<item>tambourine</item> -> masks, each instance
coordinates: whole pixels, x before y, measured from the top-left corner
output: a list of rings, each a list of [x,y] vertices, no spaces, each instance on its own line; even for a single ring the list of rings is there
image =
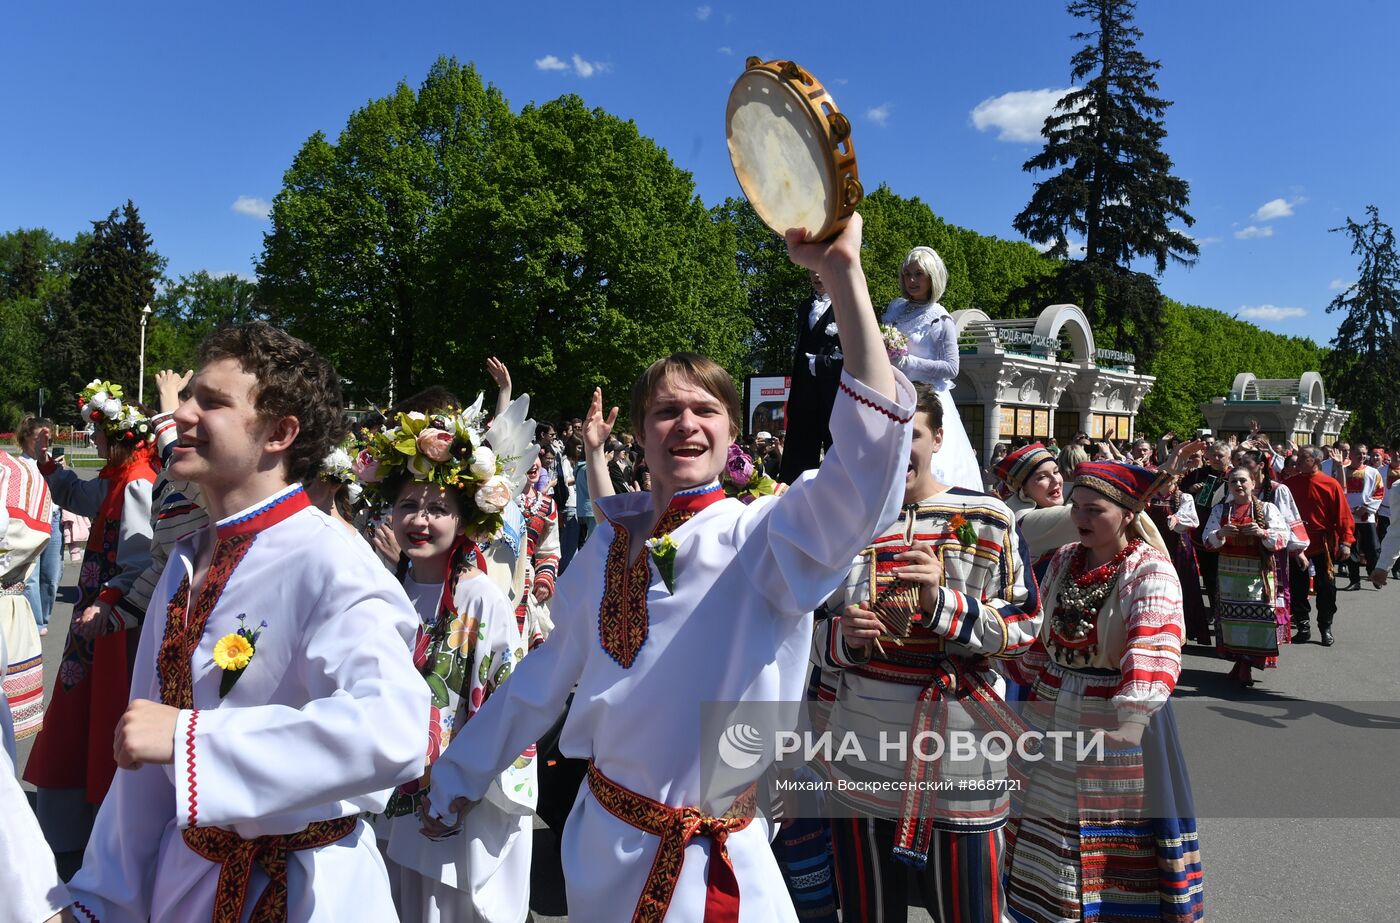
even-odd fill
[[[760,220],[781,236],[790,228],[806,228],[810,242],[824,240],[840,233],[863,198],[849,121],[820,82],[793,61],[750,59],[731,92],[726,113],[728,149],[737,179]]]

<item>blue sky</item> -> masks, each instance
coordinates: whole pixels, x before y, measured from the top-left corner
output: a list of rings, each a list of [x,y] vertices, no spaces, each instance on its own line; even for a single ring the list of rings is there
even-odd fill
[[[251,274],[267,225],[264,212],[296,150],[318,128],[335,137],[351,111],[405,81],[416,86],[438,54],[471,61],[516,107],[570,92],[635,123],[692,174],[707,206],[739,193],[724,150],[723,115],[727,94],[747,55],[794,58],[814,71],[853,120],[862,181],[926,200],[942,217],[980,232],[1015,239],[1010,220],[1028,200],[1034,178],[1019,167],[1036,149],[1046,102],[1067,86],[1076,22],[1053,0],[841,4],[627,2],[613,3],[91,3],[11,5],[0,33],[0,84],[7,88],[0,148],[0,229],[40,226],[69,237],[129,198],[135,199],[173,275],[200,269]],[[1329,340],[1339,319],[1323,309],[1357,270],[1345,237],[1327,232],[1374,202],[1392,225],[1400,222],[1400,183],[1393,168],[1400,138],[1393,60],[1400,29],[1400,3],[1348,0],[1326,5],[1287,0],[1142,0],[1138,12],[1145,54],[1162,62],[1160,90],[1170,101],[1166,147],[1190,189],[1201,258],[1194,269],[1169,268],[1160,283],[1169,296],[1252,318],[1267,329]]]

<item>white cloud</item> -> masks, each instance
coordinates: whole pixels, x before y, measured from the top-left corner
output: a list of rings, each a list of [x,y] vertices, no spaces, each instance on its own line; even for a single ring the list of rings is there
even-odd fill
[[[886,127],[890,116],[892,105],[886,102],[867,110],[865,114],[867,119],[881,127]]]
[[[571,56],[571,62],[563,60],[552,54],[535,60],[535,66],[541,71],[566,72],[571,71],[581,78],[587,79],[598,73],[605,73],[611,69],[611,65],[604,62],[590,61],[576,53]]]
[[[1338,291],[1344,291],[1351,288],[1356,283],[1352,282],[1348,282],[1341,278],[1335,278],[1328,285],[1329,290]]]
[[[603,73],[608,71],[611,67],[607,63],[601,62],[591,62],[586,60],[580,55],[576,53],[572,55],[572,60],[575,72],[580,77],[586,79],[591,77],[596,73]]]
[[[1269,221],[1292,216],[1294,212],[1294,207],[1304,203],[1306,199],[1302,197],[1295,197],[1289,201],[1282,198],[1276,198],[1262,205],[1252,216],[1252,220],[1259,221]]]
[[[1308,313],[1305,309],[1297,307],[1283,307],[1265,304],[1257,306],[1241,306],[1238,312],[1239,316],[1247,319],[1276,322],[1302,317]]]
[[[1267,238],[1273,236],[1273,228],[1270,226],[1257,226],[1251,225],[1234,232],[1234,237],[1238,239]]]
[[[1060,89],[1047,88],[1035,90],[1014,91],[983,100],[972,110],[971,117],[975,128],[984,132],[992,128],[998,129],[997,140],[1013,142],[1038,142],[1041,138],[1041,130],[1047,117],[1051,115],[1057,102],[1070,92],[1070,88]]]
[[[718,49],[718,51],[721,55],[732,56],[734,53],[732,48],[728,46],[723,46]]]
[[[266,200],[251,196],[239,195],[230,207],[236,213],[265,220],[270,216],[271,204]]]
[[[709,19],[712,13],[712,7],[708,5],[701,5],[695,9],[695,15],[698,20],[703,22]]]

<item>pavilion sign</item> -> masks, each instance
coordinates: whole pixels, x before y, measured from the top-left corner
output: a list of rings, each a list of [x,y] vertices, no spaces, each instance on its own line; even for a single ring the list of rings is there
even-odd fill
[[[1135,366],[1136,358],[1134,354],[1116,350],[1097,348],[1094,352],[1095,364],[1113,364],[1127,366]]]
[[[997,338],[1005,346],[1027,346],[1048,351],[1058,351],[1059,343],[1057,339],[1051,338],[1012,328],[999,328],[997,330]]]

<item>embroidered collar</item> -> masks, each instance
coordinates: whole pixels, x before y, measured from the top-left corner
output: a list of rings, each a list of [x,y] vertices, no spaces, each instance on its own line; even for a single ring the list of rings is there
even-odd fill
[[[630,533],[625,523],[612,519],[615,533],[606,558],[604,589],[599,611],[599,637],[602,648],[624,669],[631,666],[649,634],[649,616],[647,606],[647,594],[650,582],[651,552],[646,550],[634,560],[630,560]],[[650,538],[656,539],[666,536],[703,510],[725,498],[722,484],[717,480],[700,487],[677,492],[652,530]],[[674,583],[663,574],[669,590]]]
[[[238,535],[253,534],[281,522],[311,505],[302,485],[297,483],[286,488],[256,506],[221,520],[216,524],[217,534],[221,540]]]

